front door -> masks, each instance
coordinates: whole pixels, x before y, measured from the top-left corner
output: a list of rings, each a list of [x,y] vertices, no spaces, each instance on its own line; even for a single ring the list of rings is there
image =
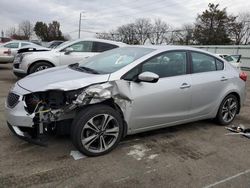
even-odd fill
[[[187,53],[184,51],[174,51],[170,52],[165,52],[152,58],[151,58],[135,69],[138,69],[138,73],[147,71],[152,72],[160,76],[159,81],[155,83],[137,82],[131,82],[131,94],[133,99],[132,110],[129,124],[137,130],[153,127],[162,126],[167,125],[167,124],[184,120],[188,118],[188,113],[191,103],[191,94],[190,90],[191,84],[191,80],[190,75],[186,74],[187,72]],[[137,71],[132,69],[131,72],[133,74]],[[127,76],[131,77],[130,71]]]

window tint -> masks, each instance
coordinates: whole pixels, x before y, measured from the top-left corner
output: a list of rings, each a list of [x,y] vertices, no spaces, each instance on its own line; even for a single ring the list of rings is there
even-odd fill
[[[81,41],[83,42],[79,42],[74,44],[68,47],[73,48],[74,52],[92,52],[92,48],[93,42],[89,41]]]
[[[224,66],[224,63],[221,61],[216,59],[216,64],[217,70],[223,70]]]
[[[99,42],[94,42],[93,52],[102,52],[113,49],[118,47],[118,46],[111,44]]]
[[[147,71],[155,73],[161,78],[163,77],[167,77],[181,75],[186,74],[187,58],[186,52],[174,51],[176,52],[167,52],[157,56],[149,60],[145,63],[142,66],[142,72],[146,72]]]
[[[191,52],[192,62],[192,72],[194,73],[207,72],[212,71],[216,71],[216,65],[215,58],[214,58],[211,56],[205,54],[193,52]]]
[[[21,47],[25,46],[30,45],[29,43],[21,43]]]
[[[9,48],[18,48],[19,47],[19,43],[9,43],[5,45],[4,46],[4,47]]]

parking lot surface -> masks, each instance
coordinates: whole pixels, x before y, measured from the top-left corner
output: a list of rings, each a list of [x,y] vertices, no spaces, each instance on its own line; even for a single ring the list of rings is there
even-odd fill
[[[75,160],[70,156],[70,152],[76,150],[72,144],[69,137],[50,137],[48,147],[43,147],[31,144],[21,140],[12,134],[7,127],[4,114],[4,102],[9,89],[17,80],[13,74],[11,68],[11,64],[6,65],[0,65],[0,180],[0,187],[239,187],[250,187],[250,139],[236,135],[232,136],[224,135],[229,132],[222,126],[218,126],[211,120],[203,121],[167,128],[136,135],[130,136],[121,142],[118,147],[109,154],[99,157]],[[235,125],[243,124],[245,126],[250,128],[250,80],[247,83],[247,98],[243,107],[233,123]]]

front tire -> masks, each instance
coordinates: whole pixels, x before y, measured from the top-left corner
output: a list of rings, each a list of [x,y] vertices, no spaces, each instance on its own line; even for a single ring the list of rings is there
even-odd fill
[[[94,105],[86,108],[80,111],[75,118],[72,124],[71,129],[71,135],[72,141],[75,146],[79,151],[88,156],[99,156],[107,153],[114,149],[117,146],[121,139],[123,131],[123,122],[120,114],[112,108],[106,105]]]
[[[50,63],[46,62],[38,62],[33,65],[31,67],[29,71],[29,75],[30,74],[43,70],[53,67]]]
[[[216,117],[217,122],[221,125],[227,125],[231,123],[234,119],[235,118],[238,111],[239,111],[239,106],[240,108],[239,102],[236,96],[232,94],[229,94],[229,95],[225,97],[220,106]]]

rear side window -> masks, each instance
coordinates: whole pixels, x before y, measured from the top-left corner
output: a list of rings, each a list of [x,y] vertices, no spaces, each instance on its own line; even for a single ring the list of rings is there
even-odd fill
[[[213,57],[202,53],[192,52],[191,51],[192,63],[192,72],[195,73],[208,72],[212,71],[216,71],[216,59]]]
[[[119,46],[111,44],[99,42],[94,42],[93,51],[94,52],[102,52],[113,49],[118,47]]]
[[[5,45],[4,46],[4,47],[9,48],[18,48],[19,47],[19,43],[10,43]]]

